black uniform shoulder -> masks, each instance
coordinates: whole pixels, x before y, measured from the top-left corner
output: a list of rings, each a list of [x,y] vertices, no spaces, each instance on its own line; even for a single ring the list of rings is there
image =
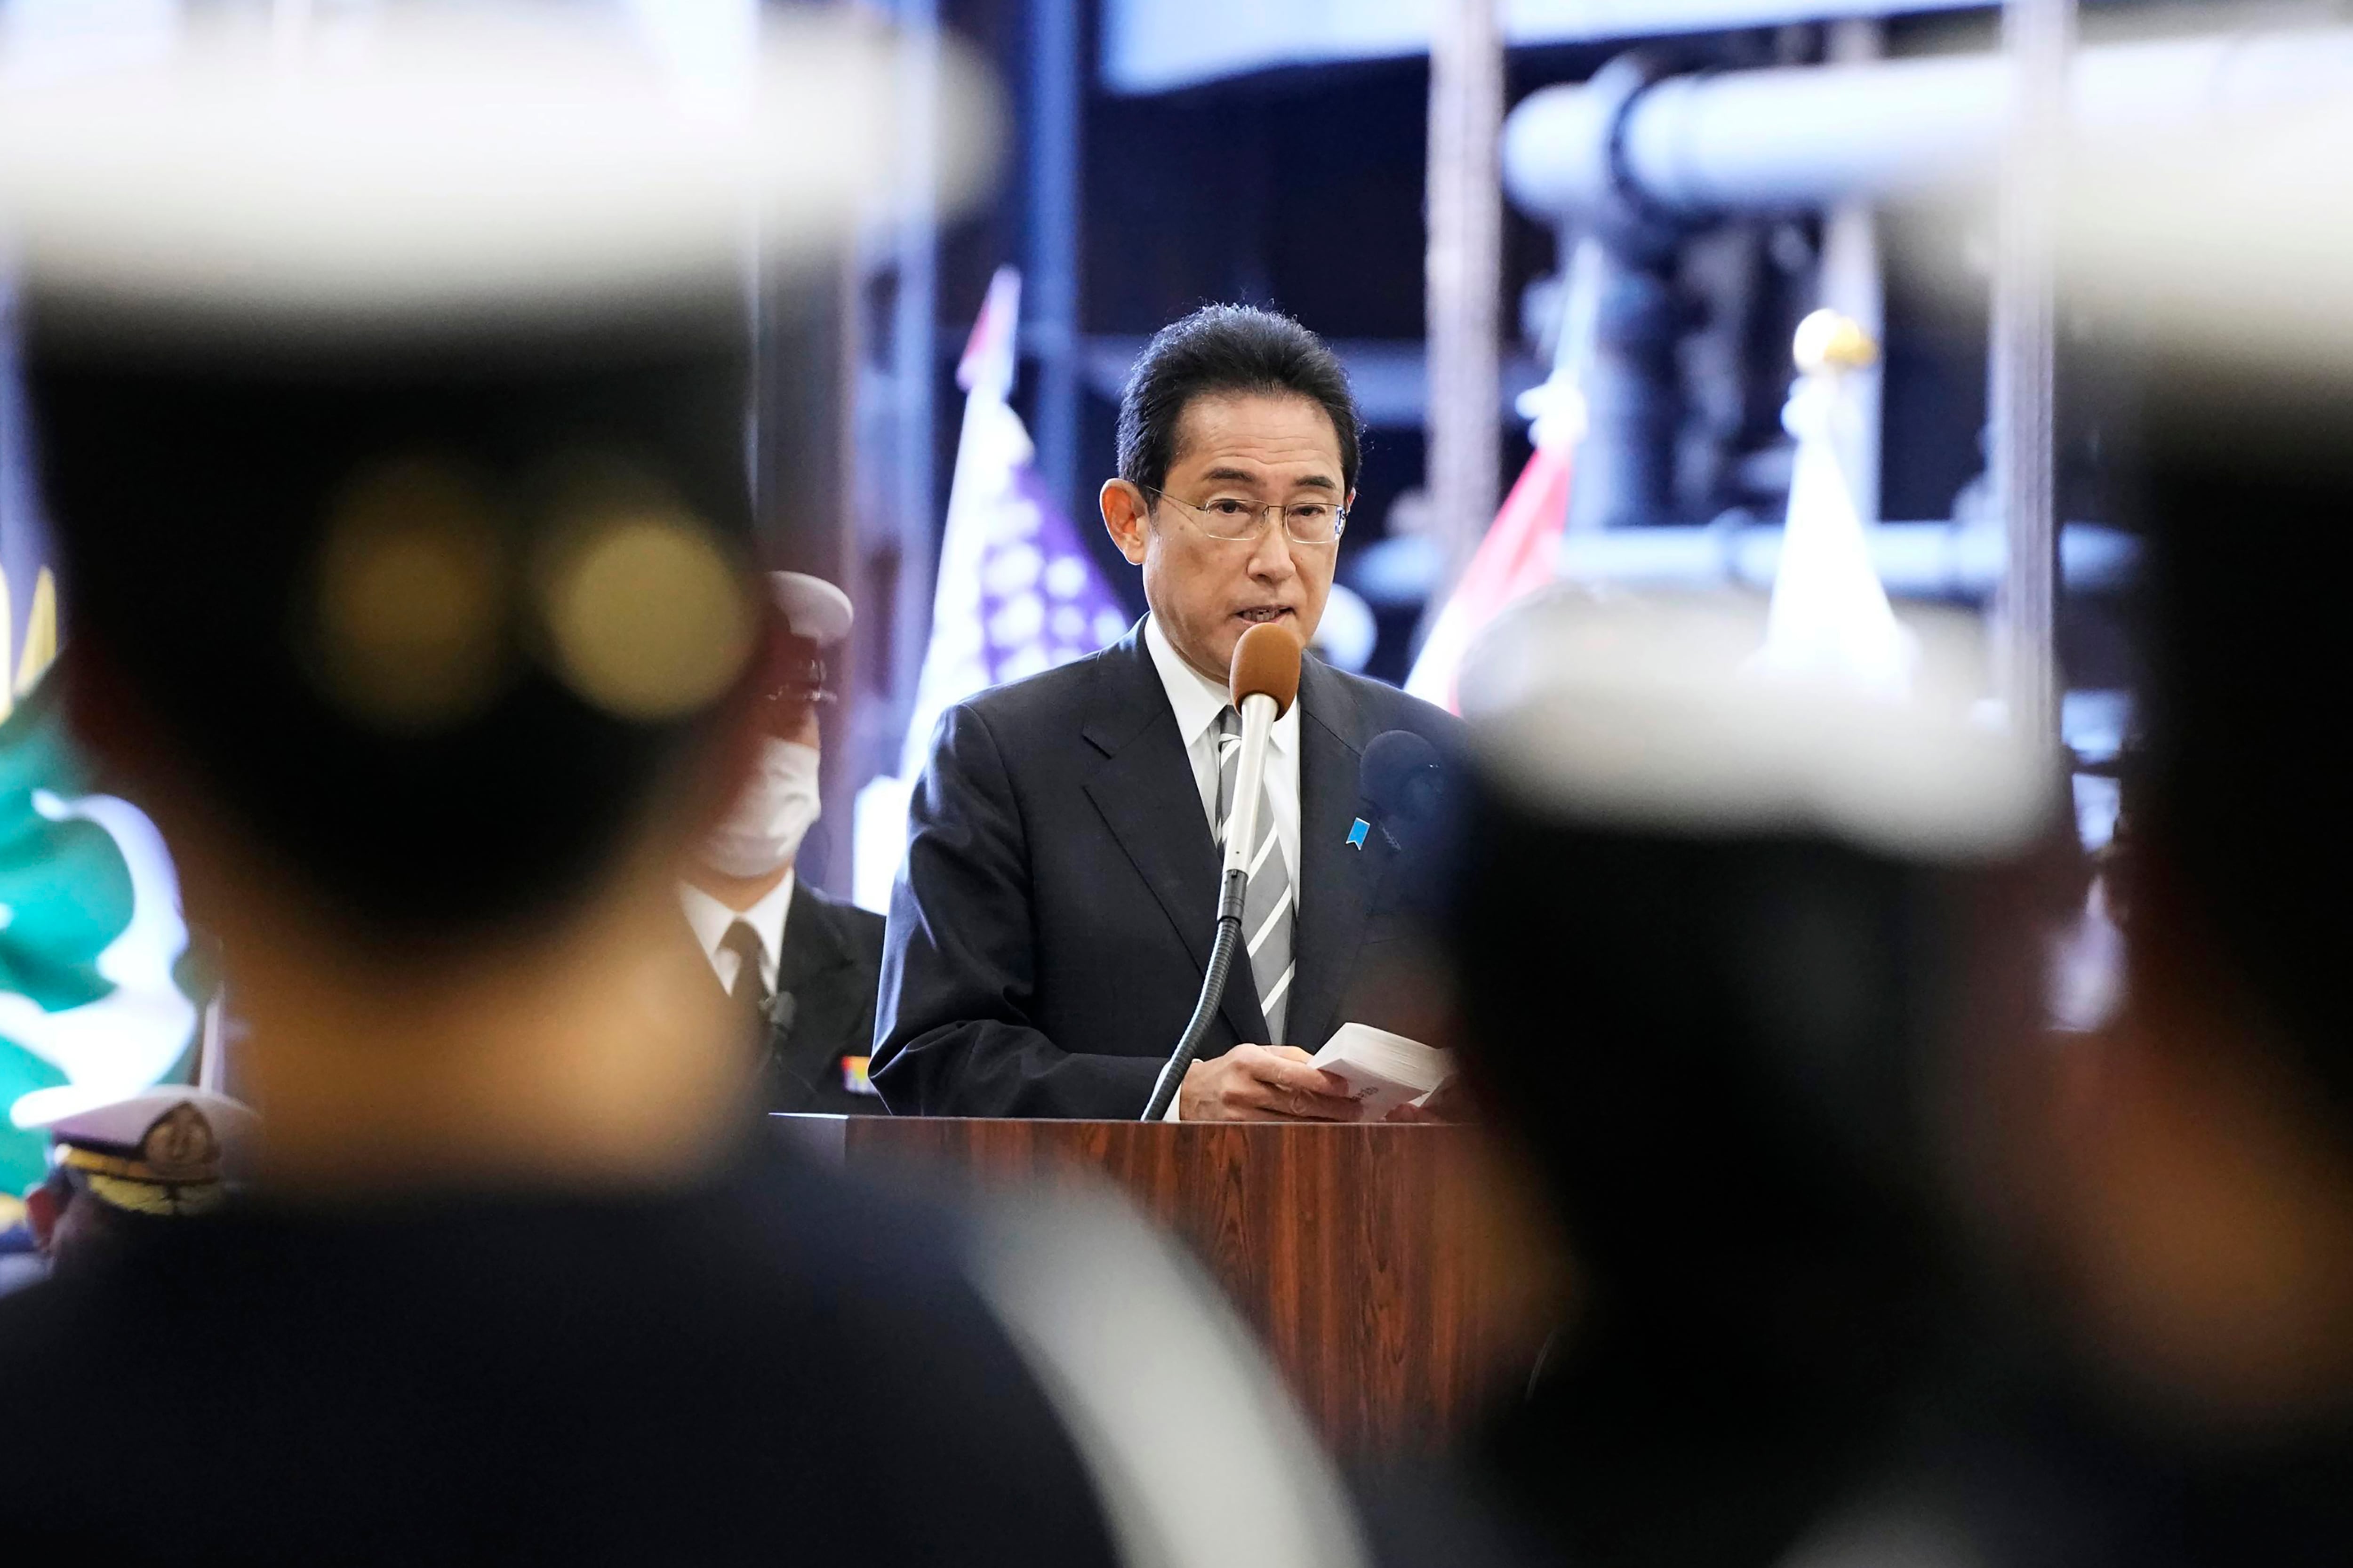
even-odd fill
[[[1403,730],[1419,734],[1449,754],[1458,754],[1467,741],[1467,728],[1458,716],[1383,681],[1340,670],[1318,662],[1318,679],[1331,683],[1330,689],[1356,709],[1365,740],[1386,731]]]
[[[723,1178],[672,1193],[428,1197],[364,1211],[227,1215],[101,1272],[34,1287],[0,1306],[0,1407],[26,1416],[0,1429],[0,1468],[41,1500],[42,1531],[101,1556],[247,1563],[459,1561],[488,1539],[533,1542],[518,1562],[772,1562],[779,1540],[815,1561],[1107,1562],[1112,1549],[1084,1464],[1029,1366],[964,1269],[961,1221],[866,1190],[762,1145]],[[119,1470],[89,1462],[129,1433],[184,1433],[195,1412],[206,1425],[171,1460],[142,1471],[137,1510],[122,1508]]]

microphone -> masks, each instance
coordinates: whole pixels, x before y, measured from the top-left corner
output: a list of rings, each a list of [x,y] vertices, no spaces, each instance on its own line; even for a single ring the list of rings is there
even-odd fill
[[[1443,766],[1438,749],[1423,736],[1409,731],[1393,730],[1377,735],[1366,745],[1360,767],[1360,792],[1372,807],[1372,818],[1394,847],[1405,848],[1405,840],[1414,839],[1441,814],[1445,788]]]
[[[1398,856],[1388,874],[1390,898],[1396,908],[1429,917],[1445,905],[1461,824],[1455,784],[1460,776],[1453,748],[1410,731],[1388,731],[1374,737],[1362,754],[1359,785],[1368,816]]]
[[[1236,644],[1230,666],[1229,697],[1240,714],[1242,731],[1232,807],[1225,826],[1219,902],[1213,945],[1195,1011],[1157,1079],[1141,1120],[1158,1121],[1165,1115],[1217,1014],[1241,936],[1242,915],[1248,883],[1250,849],[1256,840],[1266,753],[1271,727],[1295,700],[1301,675],[1302,645],[1283,626],[1270,624],[1251,626]]]

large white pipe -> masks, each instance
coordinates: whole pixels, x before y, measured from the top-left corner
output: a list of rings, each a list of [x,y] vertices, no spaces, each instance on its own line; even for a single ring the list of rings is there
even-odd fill
[[[1556,575],[1567,580],[1645,590],[1742,587],[1767,593],[1778,574],[1785,531],[1775,525],[1715,526],[1652,525],[1563,535],[1555,559]],[[1985,597],[2000,584],[2008,548],[2000,526],[1920,522],[1881,523],[1868,534],[1874,570],[1889,592],[1900,597]],[[2061,530],[2058,551],[2062,576],[2071,592],[2114,595],[2130,584],[2140,556],[2136,537],[2105,526],[2073,521]]]
[[[1672,77],[1625,99],[1577,85],[1546,88],[1524,100],[1508,116],[1504,135],[1504,187],[1524,211],[1548,218],[1572,218],[1596,209],[1611,191],[1613,159],[1634,194],[1653,205],[1692,211],[1815,209],[1843,199],[1886,199],[1990,176],[2000,155],[2010,72],[2001,56],[1988,54]],[[2081,50],[2071,71],[2070,112],[2078,135],[2093,144],[2261,117],[2353,91],[2353,29],[2331,28],[2112,44]]]

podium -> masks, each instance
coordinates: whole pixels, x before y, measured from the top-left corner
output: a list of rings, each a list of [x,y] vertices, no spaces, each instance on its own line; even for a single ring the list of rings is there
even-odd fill
[[[779,1115],[772,1119],[793,1142],[860,1174],[944,1192],[1107,1179],[1187,1245],[1258,1333],[1311,1420],[1338,1454],[1373,1458],[1435,1450],[1461,1432],[1482,1405],[1522,1384],[1550,1321],[1556,1289],[1535,1230],[1474,1128],[1434,1125],[1214,1124]]]

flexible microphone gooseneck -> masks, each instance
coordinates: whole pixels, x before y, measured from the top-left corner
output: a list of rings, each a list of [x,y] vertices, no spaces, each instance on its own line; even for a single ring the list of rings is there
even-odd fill
[[[1271,726],[1294,701],[1300,679],[1302,646],[1285,626],[1270,623],[1247,629],[1234,649],[1229,674],[1229,699],[1240,713],[1242,731],[1231,812],[1226,823],[1219,900],[1213,946],[1195,1010],[1156,1081],[1141,1120],[1158,1121],[1165,1115],[1218,1012],[1240,940],[1250,848],[1256,840],[1266,752]]]

